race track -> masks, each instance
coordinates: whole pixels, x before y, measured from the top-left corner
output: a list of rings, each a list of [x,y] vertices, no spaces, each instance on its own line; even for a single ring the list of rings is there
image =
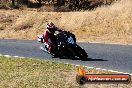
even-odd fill
[[[121,45],[107,44],[103,44],[85,43],[78,43],[81,47],[85,49],[88,54],[90,59],[87,61],[76,60],[66,59],[52,58],[52,56],[40,50],[40,48],[39,47],[43,44],[41,44],[36,41],[28,40],[24,40],[6,39],[0,39],[0,54],[7,55],[19,56],[24,57],[30,57],[35,58],[46,59],[54,61],[58,61],[62,62],[75,64],[80,65],[88,66],[97,68],[101,68],[105,69],[114,70],[121,72],[129,73],[132,74],[132,46],[130,45]]]

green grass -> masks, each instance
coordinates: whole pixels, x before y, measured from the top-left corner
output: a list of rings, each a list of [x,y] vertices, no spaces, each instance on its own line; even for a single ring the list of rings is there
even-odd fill
[[[36,59],[32,59],[26,58],[24,59],[0,57],[0,88],[2,87],[3,88],[13,87],[14,88],[36,88],[46,86],[51,87],[53,88],[54,86],[57,87],[65,86],[67,79],[64,78],[67,78],[69,75],[70,77],[71,72],[74,71],[73,66],[69,65],[64,65],[63,63],[53,62],[45,61]]]
[[[111,88],[114,86],[116,86],[118,88],[119,85],[119,88],[123,86],[128,86],[128,88],[130,88],[131,85],[132,87],[132,84],[127,85],[125,84],[118,84],[120,85],[114,84],[88,84],[81,86],[79,86],[76,82],[76,66],[70,65],[71,64],[66,64],[58,62],[46,61],[41,59],[21,58],[8,57],[0,56],[0,88],[106,88],[107,85],[107,88]],[[97,70],[93,68],[89,69],[87,69],[88,74],[93,73],[108,74],[112,72]]]

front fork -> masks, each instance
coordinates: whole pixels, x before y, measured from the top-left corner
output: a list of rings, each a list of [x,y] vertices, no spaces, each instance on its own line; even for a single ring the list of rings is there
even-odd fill
[[[48,50],[49,45],[48,44],[44,44],[44,46],[40,46],[40,49],[45,52],[50,53]]]

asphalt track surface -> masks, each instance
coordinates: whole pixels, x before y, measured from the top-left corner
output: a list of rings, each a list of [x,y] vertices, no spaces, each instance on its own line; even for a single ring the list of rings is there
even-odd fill
[[[51,55],[46,53],[41,50],[40,51],[40,46],[42,46],[42,44],[36,41],[28,40],[24,40],[6,39],[0,39],[0,54],[7,55],[19,56],[24,57],[38,58],[43,59],[54,61],[56,61],[73,64],[78,65],[82,65],[91,67],[100,68],[106,69],[113,70],[121,72],[129,73],[132,74],[132,45],[122,45],[108,44],[104,44],[86,43],[78,43],[78,45],[80,45],[86,51],[89,56],[88,60],[86,61],[77,60],[67,59],[52,58],[52,56]]]

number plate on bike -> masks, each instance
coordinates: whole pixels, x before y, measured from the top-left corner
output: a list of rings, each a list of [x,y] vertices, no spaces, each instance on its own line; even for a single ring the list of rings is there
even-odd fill
[[[73,38],[70,36],[67,40],[68,43],[74,44],[75,43]]]

